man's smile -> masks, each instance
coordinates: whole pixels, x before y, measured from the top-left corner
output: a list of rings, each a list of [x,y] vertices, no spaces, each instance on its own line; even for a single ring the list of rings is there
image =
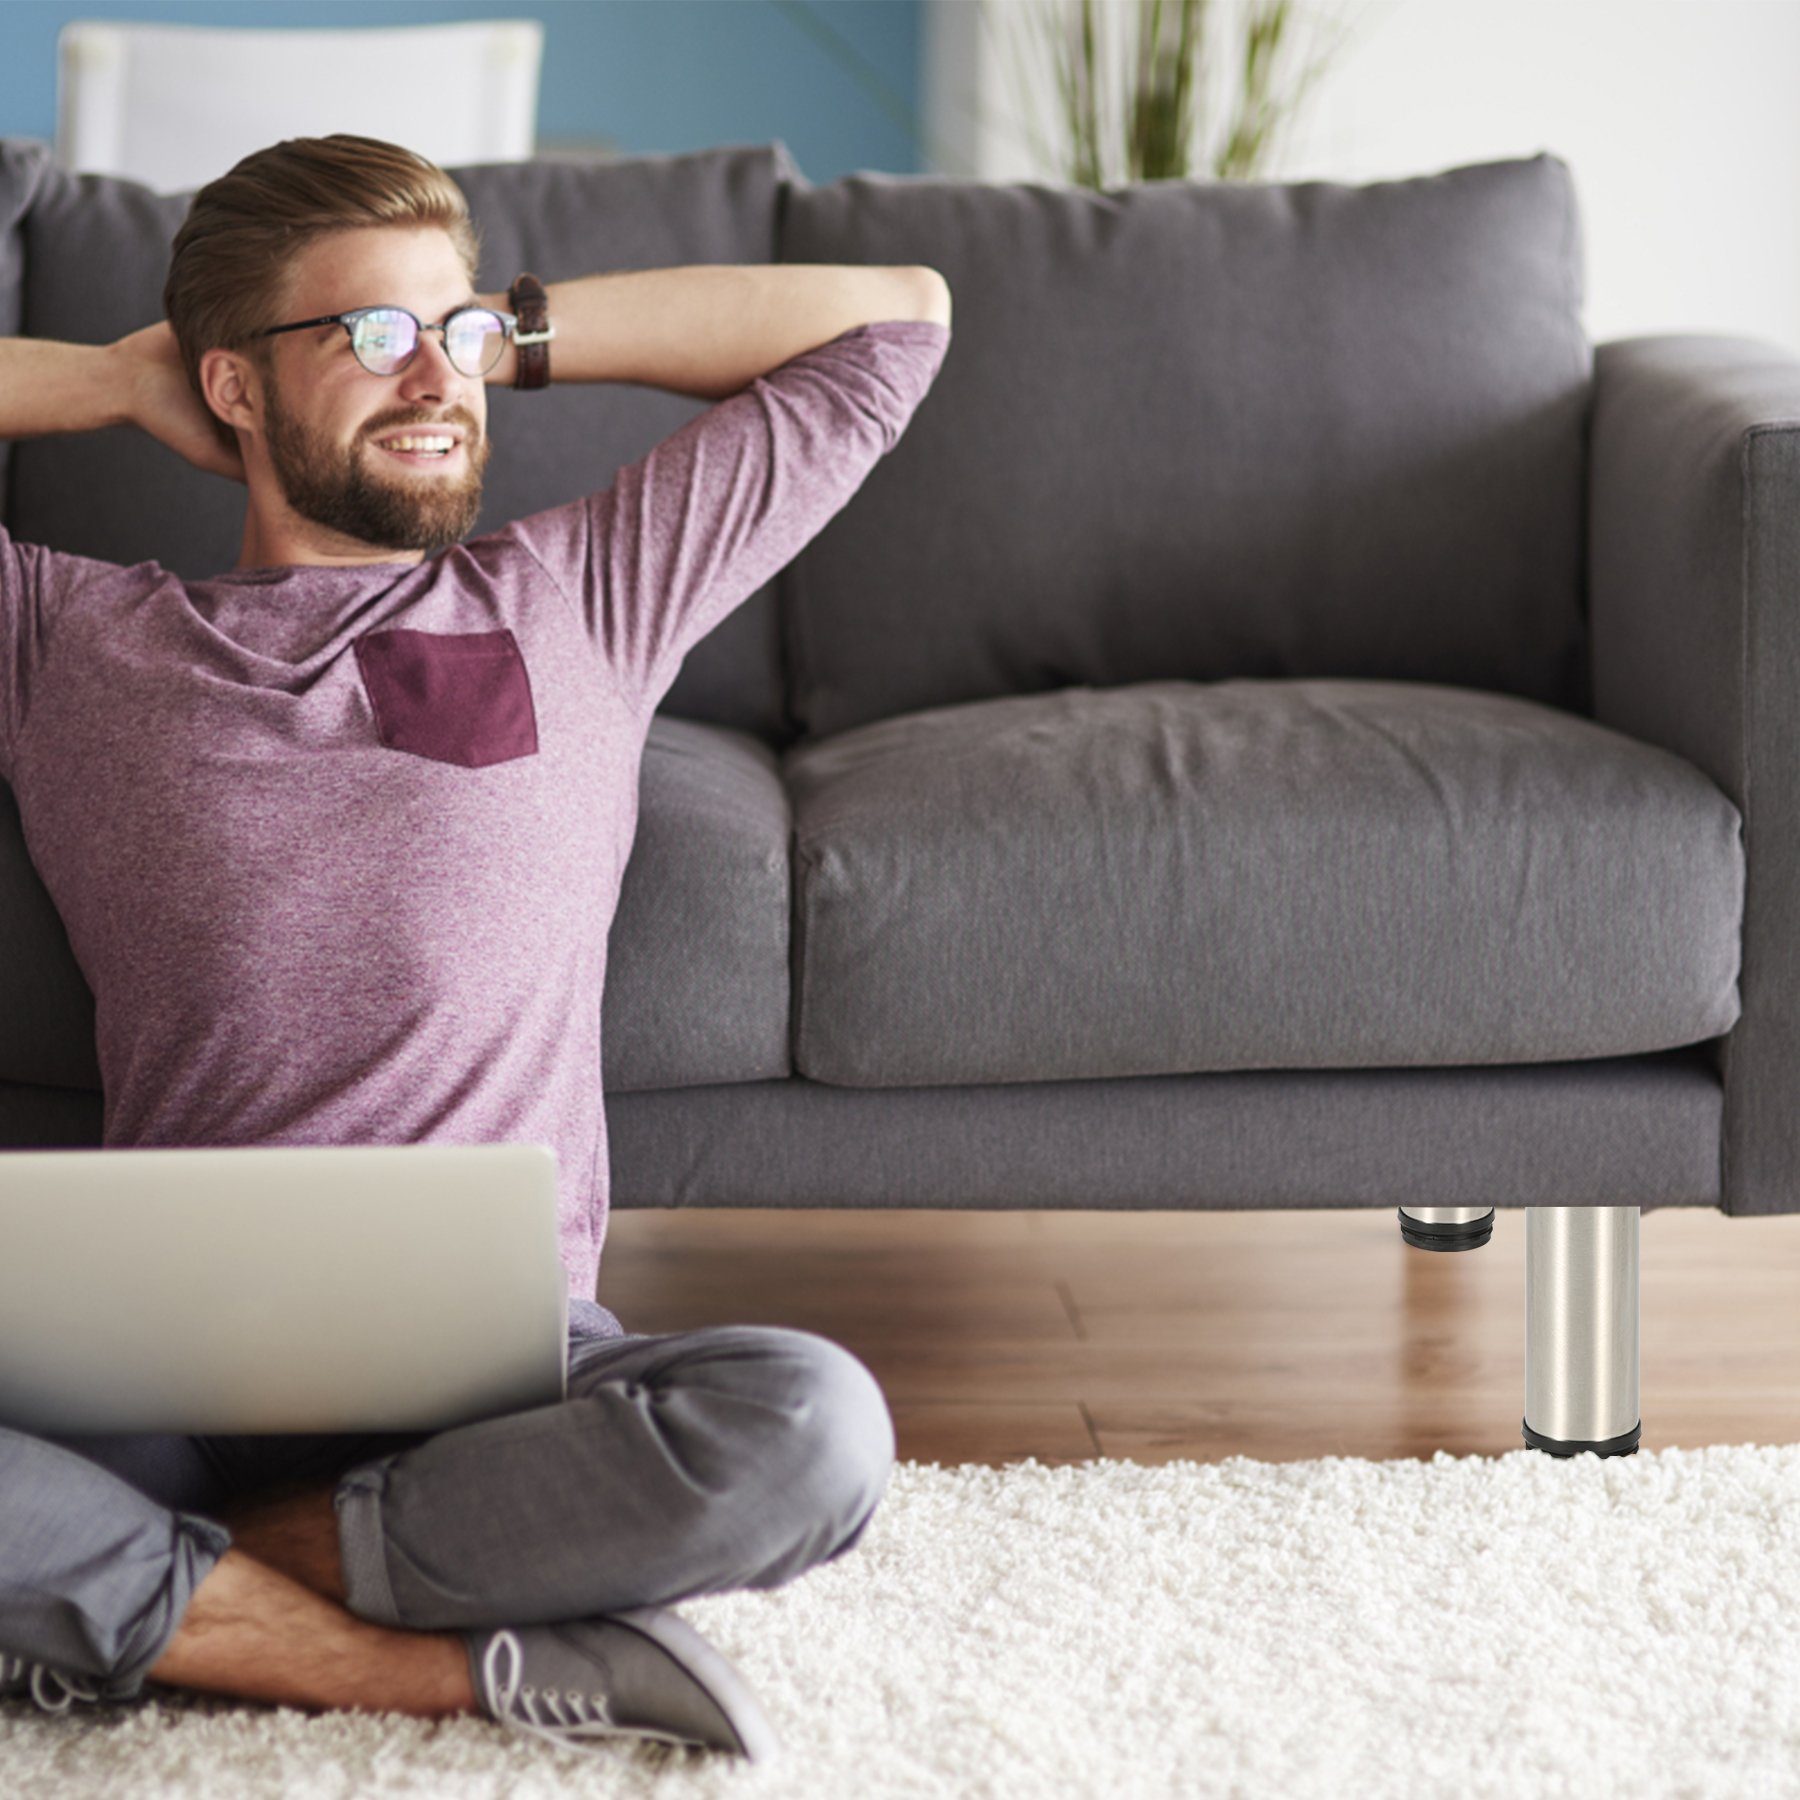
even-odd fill
[[[447,451],[432,452],[408,451],[394,448],[386,444],[377,445],[385,455],[404,464],[421,467],[428,466],[446,466],[458,463],[461,457],[461,444],[457,443],[450,446]]]

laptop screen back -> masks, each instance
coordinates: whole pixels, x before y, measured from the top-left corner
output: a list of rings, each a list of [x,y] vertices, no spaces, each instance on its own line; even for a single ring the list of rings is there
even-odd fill
[[[557,1167],[553,1149],[537,1144],[38,1150],[0,1153],[0,1424],[53,1435],[99,1432],[219,1433],[430,1431],[559,1401],[566,1393],[568,1299],[557,1239]]]

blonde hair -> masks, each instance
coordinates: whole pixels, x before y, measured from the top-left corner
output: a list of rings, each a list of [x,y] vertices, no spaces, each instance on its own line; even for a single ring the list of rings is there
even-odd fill
[[[273,366],[273,340],[253,334],[282,322],[297,256],[320,237],[351,229],[378,227],[439,227],[449,234],[475,286],[482,241],[460,186],[437,165],[400,145],[352,134],[336,133],[320,138],[290,138],[241,159],[228,172],[199,189],[173,241],[162,301],[190,383],[226,449],[238,448],[237,432],[206,403],[198,371],[203,352],[216,347],[242,352],[267,376]]]

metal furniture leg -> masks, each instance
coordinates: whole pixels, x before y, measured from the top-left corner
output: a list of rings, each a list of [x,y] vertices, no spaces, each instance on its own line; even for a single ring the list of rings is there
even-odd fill
[[[1590,1450],[1601,1456],[1635,1454],[1642,1433],[1639,1406],[1639,1207],[1533,1207],[1526,1210],[1526,1401],[1522,1435],[1527,1445],[1564,1457]]]
[[[1404,1241],[1411,1246],[1438,1251],[1458,1251],[1476,1248],[1488,1243],[1492,1234],[1495,1210],[1463,1207],[1419,1208],[1401,1207],[1397,1209]]]

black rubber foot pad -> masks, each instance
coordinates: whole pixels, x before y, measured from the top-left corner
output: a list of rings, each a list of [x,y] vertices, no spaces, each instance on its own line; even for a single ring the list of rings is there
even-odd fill
[[[1626,1433],[1611,1440],[1597,1441],[1562,1440],[1547,1437],[1535,1431],[1522,1419],[1523,1438],[1527,1446],[1560,1456],[1571,1456],[1591,1451],[1600,1456],[1629,1455],[1638,1451],[1641,1434],[1641,1420]]]
[[[1412,1217],[1402,1208],[1397,1208],[1403,1239],[1409,1246],[1438,1251],[1460,1251],[1481,1247],[1490,1241],[1494,1226],[1494,1208],[1481,1218],[1462,1222],[1427,1222]]]

